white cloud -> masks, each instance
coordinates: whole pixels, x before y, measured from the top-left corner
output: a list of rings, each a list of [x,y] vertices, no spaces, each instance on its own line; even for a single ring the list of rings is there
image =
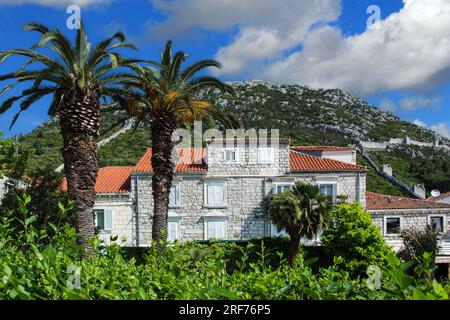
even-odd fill
[[[336,20],[341,12],[340,0],[285,0],[281,3],[277,0],[187,0],[173,1],[153,0],[154,7],[166,13],[168,19],[161,23],[151,24],[152,33],[167,38],[171,38],[175,36],[187,35],[197,28],[222,32],[238,30],[237,34],[229,45],[223,47],[218,50],[216,57],[223,65],[222,74],[233,76],[237,74],[247,74],[252,77],[267,63],[272,63],[282,58],[285,51],[290,51],[302,42],[311,26]]]
[[[384,98],[380,101],[380,105],[379,108],[384,111],[387,111],[393,113],[396,111],[396,105],[393,101],[388,98]]]
[[[418,109],[424,109],[435,108],[439,106],[441,104],[442,100],[441,98],[430,98],[418,97],[414,98],[410,97],[409,98],[405,98],[400,101],[399,105],[403,110],[408,111],[414,111]]]
[[[368,30],[358,36],[344,37],[337,28],[327,26],[309,33],[303,45],[304,49],[293,53],[289,56],[268,67],[263,73],[269,79],[285,82],[298,82],[320,87],[336,87],[346,89],[358,94],[371,94],[393,90],[402,90],[422,88],[437,84],[450,74],[450,32],[450,0],[404,0],[404,7],[400,12],[393,14],[379,23],[379,28]]]
[[[425,128],[427,128],[427,124],[419,119],[415,119],[412,123],[418,126]]]
[[[438,123],[440,124],[433,125],[430,129],[449,139],[450,139],[450,127],[444,123]]]
[[[173,36],[184,32],[188,35],[193,29],[198,28],[222,32],[236,31],[236,35],[229,44],[219,49],[215,57],[225,65],[220,74],[229,78],[240,77],[263,79],[286,83],[297,83],[326,88],[341,88],[360,95],[367,95],[394,90],[405,90],[428,89],[450,79],[450,0],[404,0],[404,7],[398,12],[391,15],[380,22],[377,28],[372,28],[356,36],[345,36],[338,27],[326,24],[338,19],[341,11],[340,0],[284,0],[281,5],[279,0],[181,0],[173,1],[153,0],[155,7],[165,12],[168,20],[153,25],[155,32]]]
[[[10,5],[8,6],[16,5],[33,4],[52,7],[65,7],[71,5],[87,6],[92,5],[108,4],[113,0],[0,0],[0,6]]]
[[[439,123],[431,126],[428,126],[426,123],[419,119],[417,119],[413,121],[413,125],[414,124],[421,127],[429,129],[433,131],[434,131],[440,135],[449,139],[450,139],[450,128],[447,124],[443,123]]]

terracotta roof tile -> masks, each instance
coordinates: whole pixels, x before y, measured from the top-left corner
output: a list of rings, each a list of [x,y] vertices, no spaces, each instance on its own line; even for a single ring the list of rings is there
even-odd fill
[[[385,210],[408,209],[450,209],[450,205],[447,204],[435,203],[424,200],[415,199],[403,197],[385,195],[381,194],[367,192],[366,197],[366,206],[367,210]]]
[[[292,171],[300,171],[323,172],[328,172],[351,171],[366,171],[368,167],[346,163],[331,159],[325,158],[321,158],[309,155],[304,154],[299,152],[292,151],[290,154],[290,166]]]
[[[100,194],[111,193],[126,193],[130,192],[131,185],[130,184],[131,174],[134,168],[132,167],[105,167],[99,169],[99,170],[95,187],[95,192]],[[67,182],[64,177],[63,184],[63,190],[67,192]]]
[[[294,146],[290,148],[293,149],[291,150],[310,152],[314,152],[333,151],[347,151],[345,152],[351,151],[355,151],[355,147],[349,147],[329,146]]]
[[[197,149],[181,148],[175,150],[177,151],[178,159],[176,166],[176,172],[205,172],[207,169],[204,159],[206,155],[205,149],[195,148]],[[134,168],[133,172],[148,173],[153,171],[151,164],[152,149],[150,147],[146,152],[141,158]]]

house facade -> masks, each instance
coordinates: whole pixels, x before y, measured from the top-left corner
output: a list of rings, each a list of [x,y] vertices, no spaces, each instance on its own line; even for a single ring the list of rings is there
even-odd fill
[[[246,240],[280,235],[271,222],[262,206],[263,199],[271,193],[278,193],[290,187],[298,180],[318,185],[323,194],[331,195],[335,199],[343,197],[349,202],[357,201],[368,211],[388,243],[396,249],[401,247],[399,235],[402,229],[425,226],[434,223],[446,234],[450,233],[450,204],[375,194],[366,192],[367,168],[356,164],[356,151],[354,147],[293,147],[287,139],[267,142],[263,145],[249,139],[241,140],[227,140],[209,141],[204,149],[177,149],[173,156],[176,167],[175,179],[171,190],[168,229],[168,242],[178,241],[206,240],[212,238],[227,240]],[[124,246],[145,247],[151,245],[152,215],[153,204],[151,183],[152,179],[151,156],[153,151],[149,148],[134,167],[107,167],[100,170],[96,186],[97,197],[94,212],[96,224],[104,241],[109,243],[111,236],[118,236]],[[450,264],[450,253],[444,250],[440,260]]]

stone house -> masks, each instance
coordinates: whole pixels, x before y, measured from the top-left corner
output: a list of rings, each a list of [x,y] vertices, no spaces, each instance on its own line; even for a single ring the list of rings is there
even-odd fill
[[[174,155],[176,170],[174,182],[171,190],[168,229],[168,241],[206,240],[212,238],[228,240],[244,240],[281,235],[271,223],[262,206],[262,200],[271,193],[281,192],[299,180],[318,185],[322,193],[332,195],[334,199],[342,195],[350,202],[358,201],[369,212],[388,243],[396,249],[400,249],[399,231],[411,227],[424,227],[432,222],[436,223],[444,233],[450,233],[450,204],[367,193],[366,188],[367,168],[356,164],[356,147],[292,147],[287,139],[270,141],[265,145],[259,145],[256,140],[224,140],[208,141],[206,148],[199,149],[177,149]],[[94,213],[95,220],[104,241],[108,242],[111,236],[119,236],[124,246],[141,247],[149,246],[151,242],[152,204],[151,181],[152,177],[151,158],[152,149],[148,149],[134,167],[108,167],[100,169],[96,187],[97,197]],[[450,263],[450,242],[444,242],[440,262]]]

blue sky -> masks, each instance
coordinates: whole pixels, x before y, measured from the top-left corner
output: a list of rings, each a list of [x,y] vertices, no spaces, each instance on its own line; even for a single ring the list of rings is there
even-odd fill
[[[450,0],[226,0],[219,1],[203,0],[0,0],[0,17],[3,27],[0,33],[0,50],[15,48],[28,48],[38,40],[37,35],[20,31],[26,22],[36,21],[59,28],[71,36],[75,33],[66,29],[66,9],[69,4],[79,4],[82,9],[82,17],[88,31],[90,41],[95,42],[120,30],[124,31],[130,41],[140,48],[140,52],[130,52],[135,57],[157,59],[166,39],[174,39],[176,48],[189,52],[192,60],[213,57],[223,63],[223,69],[213,74],[224,80],[244,80],[259,79],[276,82],[301,84],[313,87],[340,88],[365,99],[375,105],[393,112],[403,119],[421,124],[449,137],[450,115],[447,111],[450,96]],[[0,118],[0,131],[7,137],[29,132],[47,119],[48,99],[41,101],[22,115],[13,130],[9,131],[9,124],[15,112],[11,111]],[[378,5],[382,20],[373,28],[367,30],[368,10],[369,5]],[[0,74],[15,70],[22,60],[14,58],[0,65]],[[12,91],[0,96],[0,102],[18,91]]]

